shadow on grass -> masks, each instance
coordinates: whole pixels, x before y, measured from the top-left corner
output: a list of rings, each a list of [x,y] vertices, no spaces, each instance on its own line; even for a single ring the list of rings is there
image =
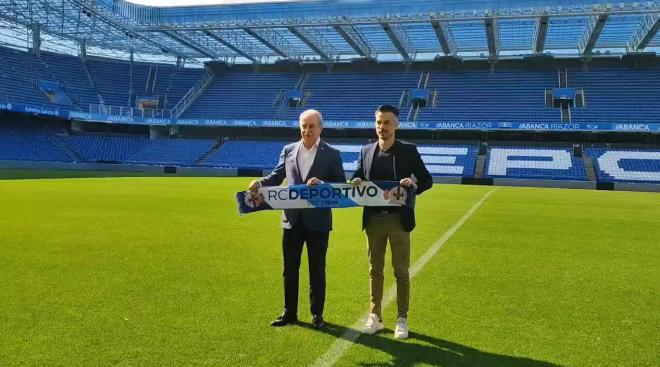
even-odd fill
[[[527,358],[496,354],[483,351],[464,345],[417,333],[411,332],[408,340],[401,340],[393,339],[393,331],[386,329],[375,335],[360,335],[358,331],[326,322],[325,328],[317,331],[335,336],[337,338],[345,338],[350,341],[358,336],[354,343],[387,353],[392,357],[392,361],[388,363],[360,363],[361,366],[369,367],[384,366],[411,367],[421,364],[448,367],[562,367],[553,363]],[[311,324],[300,322],[300,327],[312,328]]]

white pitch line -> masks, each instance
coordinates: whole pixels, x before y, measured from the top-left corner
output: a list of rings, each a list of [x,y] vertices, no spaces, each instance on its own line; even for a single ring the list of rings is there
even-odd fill
[[[317,359],[312,367],[329,367],[334,365],[353,344],[361,334],[360,330],[366,321],[369,313],[367,312],[339,337],[324,354]],[[476,211],[497,188],[495,188],[488,192],[471,208],[410,267],[410,279],[414,278],[442,247]],[[393,284],[387,291],[382,302],[382,309],[386,308],[396,297],[396,284]]]

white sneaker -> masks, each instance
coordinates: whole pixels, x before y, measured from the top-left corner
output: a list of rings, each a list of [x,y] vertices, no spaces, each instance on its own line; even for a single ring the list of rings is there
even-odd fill
[[[394,335],[396,339],[404,339],[408,338],[408,324],[407,319],[399,317],[397,320]]]
[[[376,314],[371,313],[368,317],[366,322],[362,330],[360,331],[364,334],[368,334],[371,335],[376,333],[384,329],[384,326],[382,322]]]

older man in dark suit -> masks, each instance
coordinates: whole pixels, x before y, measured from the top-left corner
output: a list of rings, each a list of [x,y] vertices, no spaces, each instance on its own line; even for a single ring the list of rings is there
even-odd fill
[[[325,299],[326,282],[325,269],[329,232],[332,228],[332,212],[327,207],[317,209],[288,209],[283,211],[281,225],[283,229],[282,247],[284,262],[284,313],[270,324],[274,326],[282,326],[297,322],[297,315],[299,280],[299,270],[303,245],[307,244],[310,281],[310,307],[312,315],[312,323],[315,328],[322,328],[324,324],[323,314]],[[340,152],[320,139],[322,128],[322,115],[317,110],[306,110],[299,117],[301,140],[285,146],[281,153],[277,167],[267,176],[259,180],[250,182],[249,189],[254,191],[263,186],[278,186],[286,178],[288,185],[306,184],[313,185],[325,182],[346,182]]]

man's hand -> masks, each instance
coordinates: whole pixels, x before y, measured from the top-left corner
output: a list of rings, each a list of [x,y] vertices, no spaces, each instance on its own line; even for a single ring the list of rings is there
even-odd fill
[[[400,185],[404,187],[410,187],[414,188],[416,187],[416,183],[415,182],[412,178],[408,177],[400,180]]]
[[[352,186],[358,186],[362,183],[362,179],[358,177],[357,177],[353,179],[352,179],[350,183],[351,183]]]
[[[257,192],[260,187],[261,187],[261,182],[260,184],[259,180],[253,180],[249,185],[248,190],[253,192]]]
[[[316,177],[312,177],[307,181],[307,185],[310,186],[318,184],[320,184],[324,183],[324,182]]]

